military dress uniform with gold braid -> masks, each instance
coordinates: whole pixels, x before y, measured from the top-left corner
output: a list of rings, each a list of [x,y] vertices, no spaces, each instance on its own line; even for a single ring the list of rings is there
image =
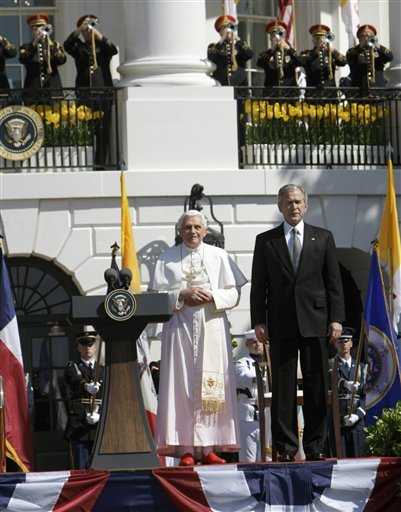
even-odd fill
[[[276,49],[269,49],[261,53],[257,61],[256,65],[264,70],[265,74],[264,86],[267,88],[278,86],[297,86],[295,71],[299,64],[296,50],[293,48],[286,48],[282,50]]]
[[[95,47],[97,67],[95,66],[94,57],[91,44],[81,40],[77,32],[72,32],[64,43],[65,51],[74,58],[77,71],[75,85],[77,88],[88,87],[112,87],[113,83],[110,68],[110,62],[113,56],[118,53],[118,48],[109,40],[104,35],[101,41],[95,40]]]
[[[77,96],[82,102],[93,110],[103,112],[103,119],[96,124],[95,131],[95,164],[102,168],[108,163],[111,133],[111,113],[113,101],[113,94],[100,88],[114,87],[110,67],[111,58],[118,53],[118,49],[110,40],[103,36],[100,40],[94,38],[94,46],[89,42],[81,39],[80,31],[73,31],[64,43],[64,49],[75,59],[76,73],[75,87],[82,90],[77,91]],[[77,21],[78,28],[88,19],[97,21],[96,15],[83,15]],[[86,92],[83,88],[90,88]]]
[[[6,73],[5,64],[6,59],[15,57],[17,54],[17,50],[15,46],[6,38],[0,36],[0,89],[10,89],[8,78]]]
[[[393,60],[393,54],[391,50],[381,45],[373,48],[373,52],[374,64],[373,64],[369,47],[363,47],[358,44],[348,50],[346,57],[350,70],[351,86],[363,89],[368,89],[372,87],[385,87],[387,82],[384,77],[384,66]]]
[[[208,48],[208,59],[216,64],[216,69],[212,75],[212,77],[224,86],[244,86],[248,85],[245,67],[248,60],[252,58],[253,52],[251,48],[245,43],[239,40],[235,42],[234,46],[236,53],[235,58],[239,68],[233,71],[233,57],[232,53],[233,47],[232,42],[224,40],[217,43],[211,43]]]
[[[365,403],[366,397],[365,384],[366,386],[366,364],[361,364],[358,374],[358,379],[356,379],[360,384],[354,395],[353,405],[351,408],[352,393],[345,385],[346,382],[352,382],[355,380],[356,366],[354,358],[351,358],[348,363],[336,354],[332,364],[330,360],[330,367],[334,367],[335,361],[337,365],[338,383],[338,395],[341,423],[341,438],[343,457],[359,457],[365,455],[365,435],[364,431],[365,425],[366,407]],[[352,425],[346,426],[344,422],[344,418],[352,413],[358,417],[357,421]]]
[[[329,87],[336,87],[335,76],[336,67],[341,67],[347,65],[346,57],[336,50],[331,48],[329,41],[334,39],[330,29],[327,25],[318,24],[310,27],[309,32],[313,36],[314,48],[310,50],[306,50],[301,53],[299,57],[300,65],[305,69],[307,87],[315,87],[321,89]],[[322,93],[314,91],[308,91],[307,95],[311,97],[332,95],[336,96],[336,92],[332,91],[326,91]]]
[[[58,88],[62,87],[61,80],[58,71],[58,66],[62,65],[66,62],[66,58],[63,47],[60,43],[51,40],[49,36],[42,39],[38,40],[36,44],[33,42],[25,44],[20,47],[19,61],[26,67],[26,77],[24,83],[24,89]],[[45,27],[48,23],[49,19],[47,14],[38,14],[30,16],[27,20],[28,25],[34,30],[36,28]]]
[[[331,72],[330,69],[330,61],[328,48],[315,48],[311,50],[305,50],[300,55],[300,64],[304,67],[306,76],[307,86],[310,87],[317,87],[321,88],[328,87],[336,87],[335,76],[336,67],[340,66],[341,67],[347,65],[346,57],[339,53],[337,50],[333,49],[331,53]]]
[[[65,434],[65,438],[71,442],[73,452],[74,464],[78,470],[86,467],[93,444],[97,427],[97,424],[90,424],[87,420],[87,414],[100,407],[101,403],[101,387],[95,398],[85,389],[85,385],[95,381],[96,376],[95,363],[93,369],[81,359],[74,361],[69,361],[64,371],[65,393],[67,406],[68,418]]]

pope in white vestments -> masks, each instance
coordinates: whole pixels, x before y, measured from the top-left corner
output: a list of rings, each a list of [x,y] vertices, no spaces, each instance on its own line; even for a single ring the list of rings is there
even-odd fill
[[[236,264],[223,249],[202,243],[207,231],[205,217],[196,210],[189,210],[181,217],[178,224],[183,243],[165,251],[158,260],[150,288],[157,291],[168,292],[174,311],[172,318],[163,326],[158,411],[157,415],[156,440],[159,454],[180,457],[180,465],[194,465],[198,459],[207,464],[224,463],[224,459],[216,455],[214,451],[239,451],[239,440],[236,401],[236,387],[232,361],[231,339],[226,311],[236,306],[239,300],[241,287],[246,283],[246,279]]]

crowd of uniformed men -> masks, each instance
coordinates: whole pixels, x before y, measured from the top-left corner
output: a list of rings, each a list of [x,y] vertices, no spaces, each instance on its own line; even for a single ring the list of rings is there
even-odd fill
[[[298,52],[287,40],[287,25],[282,21],[277,19],[266,24],[266,32],[269,36],[271,45],[257,57],[256,65],[265,71],[265,88],[280,86],[296,86],[299,81],[299,69],[303,67],[306,77],[306,85],[319,88],[336,86],[336,68],[349,65],[350,75],[341,79],[340,86],[364,88],[383,87],[386,83],[383,73],[385,65],[393,60],[392,51],[379,43],[376,27],[368,24],[361,25],[356,33],[359,43],[348,50],[345,56],[333,47],[334,35],[328,25],[316,24],[310,27],[309,31],[312,37],[313,49]],[[76,28],[69,36],[63,45],[52,39],[52,28],[47,13],[32,15],[26,19],[32,31],[32,41],[22,45],[19,51],[19,59],[26,69],[24,88],[58,88],[62,86],[57,68],[66,62],[65,52],[74,58],[77,72],[76,87],[105,87],[113,85],[110,69],[110,60],[118,51],[117,47],[98,30],[98,18],[94,15],[83,15],[77,20]],[[237,36],[237,21],[233,16],[226,15],[216,18],[215,27],[221,38],[217,43],[211,43],[208,48],[208,59],[217,66],[212,76],[222,85],[247,86],[246,63],[255,56],[253,50]],[[6,73],[5,60],[16,56],[17,48],[4,37],[0,37],[0,88],[7,89],[9,85]]]
[[[62,85],[58,68],[67,62],[66,52],[74,58],[77,72],[76,79],[76,87],[107,87],[113,85],[109,64],[113,55],[118,53],[117,47],[98,30],[98,17],[90,14],[81,16],[77,21],[76,28],[65,41],[64,45],[52,39],[53,26],[49,24],[49,18],[47,14],[42,13],[29,16],[26,21],[32,32],[32,38],[30,42],[22,45],[19,50],[19,60],[25,66],[26,72],[24,83],[24,89],[60,88]],[[17,56],[17,50],[16,46],[4,37],[0,37],[0,88],[5,89],[11,88],[6,73],[5,60]]]
[[[306,76],[306,86],[319,88],[336,87],[336,68],[349,64],[350,74],[342,79],[339,85],[345,87],[356,87],[364,89],[386,86],[386,82],[383,73],[385,65],[393,60],[392,51],[379,43],[376,27],[368,24],[361,25],[356,32],[358,44],[349,49],[345,56],[333,47],[334,35],[328,25],[316,24],[310,27],[309,31],[312,37],[313,48],[299,52],[288,43],[287,38],[288,27],[284,22],[278,19],[267,23],[266,29],[271,45],[257,57],[256,65],[264,70],[265,76],[264,84],[266,88],[288,86],[297,86],[299,79],[298,69],[303,68]],[[248,45],[237,37],[237,22],[234,17],[226,15],[216,18],[215,29],[220,35],[220,41],[209,45],[207,58],[217,65],[213,77],[223,85],[247,86],[246,64],[255,54]]]

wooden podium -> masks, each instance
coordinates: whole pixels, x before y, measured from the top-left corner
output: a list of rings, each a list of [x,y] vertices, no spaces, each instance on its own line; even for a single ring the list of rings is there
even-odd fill
[[[139,368],[137,358],[136,341],[148,323],[164,322],[170,319],[172,313],[167,293],[145,293],[134,295],[136,305],[134,314],[130,318],[117,321],[111,318],[106,311],[105,302],[108,296],[75,296],[72,301],[72,319],[74,323],[94,325],[106,344],[105,373],[103,385],[103,401],[90,467],[96,469],[130,469],[152,467],[159,465],[153,440],[146,417],[140,386]]]

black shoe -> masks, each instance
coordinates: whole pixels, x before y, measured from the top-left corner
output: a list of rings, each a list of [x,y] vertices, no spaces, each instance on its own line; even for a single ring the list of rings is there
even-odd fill
[[[307,462],[308,461],[322,461],[326,459],[325,455],[319,452],[311,452],[305,454]]]
[[[277,456],[277,462],[282,462],[286,463],[290,462],[294,462],[295,458],[295,455],[287,452],[282,452],[284,453],[278,453]]]

